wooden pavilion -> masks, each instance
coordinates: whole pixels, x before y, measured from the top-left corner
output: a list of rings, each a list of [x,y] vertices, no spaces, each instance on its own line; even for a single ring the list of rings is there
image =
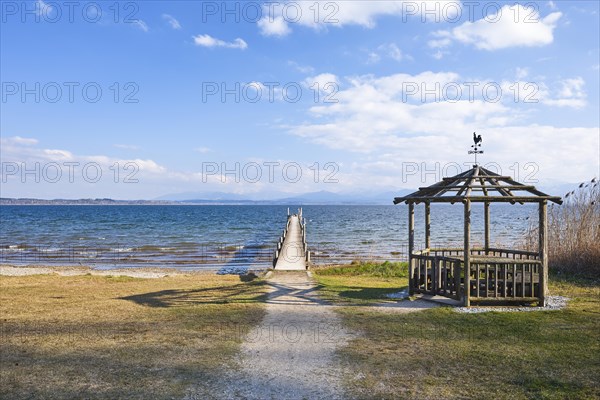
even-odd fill
[[[507,176],[501,176],[475,164],[470,170],[427,187],[423,187],[407,196],[395,198],[394,204],[405,202],[408,206],[409,254],[409,291],[411,295],[417,293],[448,297],[459,301],[465,306],[470,306],[472,302],[505,302],[509,301],[526,302],[537,301],[540,306],[545,305],[548,279],[547,240],[547,201],[562,204],[561,198],[545,194],[534,187],[519,183]],[[539,232],[537,252],[496,248],[492,248],[490,242],[490,203],[539,203]],[[431,248],[430,209],[431,203],[462,203],[464,207],[464,248]],[[483,248],[471,247],[471,204],[475,203],[484,203],[485,243]],[[415,252],[414,205],[425,203],[425,249]]]

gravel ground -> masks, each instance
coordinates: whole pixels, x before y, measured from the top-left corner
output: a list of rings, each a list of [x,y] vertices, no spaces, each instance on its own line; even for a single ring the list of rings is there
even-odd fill
[[[561,296],[548,296],[546,303],[546,306],[542,307],[468,307],[456,307],[455,310],[460,313],[473,313],[496,312],[530,312],[537,311],[560,310],[566,307],[568,302],[569,298]]]
[[[224,378],[223,391],[218,395],[225,399],[237,398],[248,399],[344,399],[342,380],[344,371],[335,358],[335,351],[346,343],[355,334],[344,329],[332,306],[326,305],[317,297],[315,283],[307,276],[306,272],[277,272],[268,279],[271,291],[267,303],[267,314],[261,324],[250,331],[246,336],[238,363],[238,370],[229,372]]]

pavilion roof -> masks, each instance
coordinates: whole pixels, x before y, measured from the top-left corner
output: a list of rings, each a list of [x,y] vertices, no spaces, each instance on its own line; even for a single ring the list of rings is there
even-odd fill
[[[562,205],[562,199],[557,196],[551,196],[538,190],[533,186],[525,185],[514,180],[508,176],[502,176],[475,164],[472,169],[452,177],[443,178],[442,181],[427,187],[422,187],[417,191],[402,197],[394,198],[394,204],[404,203],[439,202],[445,202],[454,203],[469,200],[473,202],[502,202],[519,203],[549,201]]]

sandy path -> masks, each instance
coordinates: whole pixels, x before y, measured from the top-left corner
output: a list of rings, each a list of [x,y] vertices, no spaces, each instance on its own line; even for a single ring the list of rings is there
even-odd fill
[[[313,399],[317,398],[344,399],[342,383],[344,372],[335,359],[335,351],[346,343],[353,335],[342,327],[341,321],[331,306],[324,305],[317,297],[314,282],[308,278],[306,272],[277,272],[268,280],[271,290],[267,306],[267,314],[261,324],[249,332],[243,345],[239,362],[240,369],[229,376],[221,394],[223,398],[262,399]]]

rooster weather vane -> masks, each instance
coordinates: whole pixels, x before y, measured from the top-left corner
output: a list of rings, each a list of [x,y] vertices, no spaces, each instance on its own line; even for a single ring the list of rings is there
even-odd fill
[[[473,149],[468,151],[468,154],[474,154],[475,156],[475,165],[477,165],[477,155],[480,154],[484,154],[483,150],[480,150],[480,149],[482,145],[482,139],[481,135],[477,135],[476,132],[473,132],[473,140],[474,144],[470,146]]]

